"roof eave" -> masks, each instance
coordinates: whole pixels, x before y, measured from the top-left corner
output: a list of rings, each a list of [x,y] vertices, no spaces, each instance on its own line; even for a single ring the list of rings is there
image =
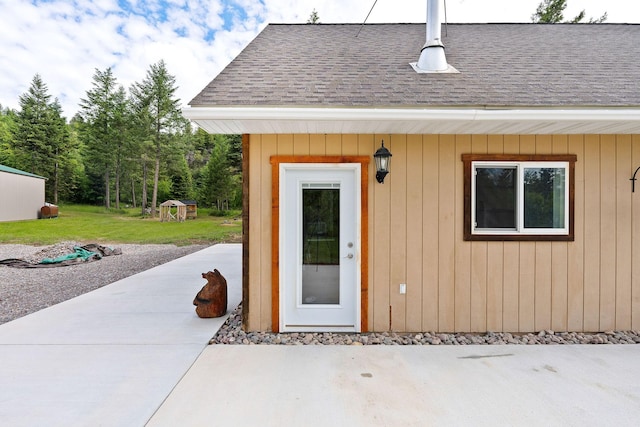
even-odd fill
[[[468,108],[350,108],[287,107],[273,106],[264,107],[198,106],[183,109],[183,115],[210,133],[219,134],[323,134],[475,134],[640,134],[640,108],[607,108],[603,107],[539,108],[506,107],[494,109],[480,107]]]
[[[42,176],[31,173],[10,167],[4,165],[0,165],[0,172],[3,172],[17,175],[47,180],[47,178]]]

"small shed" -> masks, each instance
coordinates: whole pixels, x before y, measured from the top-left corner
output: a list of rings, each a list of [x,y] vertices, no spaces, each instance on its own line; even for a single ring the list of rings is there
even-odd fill
[[[187,214],[187,205],[180,201],[176,200],[168,200],[160,204],[160,222],[171,221],[184,222],[186,218]]]
[[[180,202],[184,203],[186,206],[186,218],[189,219],[195,219],[197,216],[197,201],[193,200],[180,200]]]

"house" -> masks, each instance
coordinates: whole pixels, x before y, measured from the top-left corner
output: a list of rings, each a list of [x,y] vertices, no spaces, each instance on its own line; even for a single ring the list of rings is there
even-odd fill
[[[40,211],[45,202],[45,178],[40,176],[2,165],[0,165],[0,222],[5,221],[14,221],[21,220],[38,219]]]
[[[243,134],[244,178],[244,273],[243,292],[244,328],[253,331],[420,331],[463,332],[598,331],[640,329],[640,191],[634,191],[632,178],[640,163],[640,26],[617,24],[432,24],[425,24],[309,25],[268,25],[184,110],[185,116],[210,133]],[[373,156],[383,143],[392,156],[388,175],[379,184]],[[435,58],[421,59],[423,45]]]

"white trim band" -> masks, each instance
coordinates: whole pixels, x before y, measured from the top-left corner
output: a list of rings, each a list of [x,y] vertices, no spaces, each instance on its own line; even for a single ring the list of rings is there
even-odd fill
[[[470,109],[448,108],[307,108],[271,107],[192,107],[183,109],[183,115],[211,132],[218,133],[465,133],[516,133],[533,134],[640,133],[640,109],[608,109],[596,108],[556,109],[488,109],[476,108]]]

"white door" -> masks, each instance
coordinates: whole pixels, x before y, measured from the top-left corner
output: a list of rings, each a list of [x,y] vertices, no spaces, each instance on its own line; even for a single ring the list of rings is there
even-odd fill
[[[280,331],[360,331],[360,168],[360,164],[284,164],[280,164],[280,254]]]

